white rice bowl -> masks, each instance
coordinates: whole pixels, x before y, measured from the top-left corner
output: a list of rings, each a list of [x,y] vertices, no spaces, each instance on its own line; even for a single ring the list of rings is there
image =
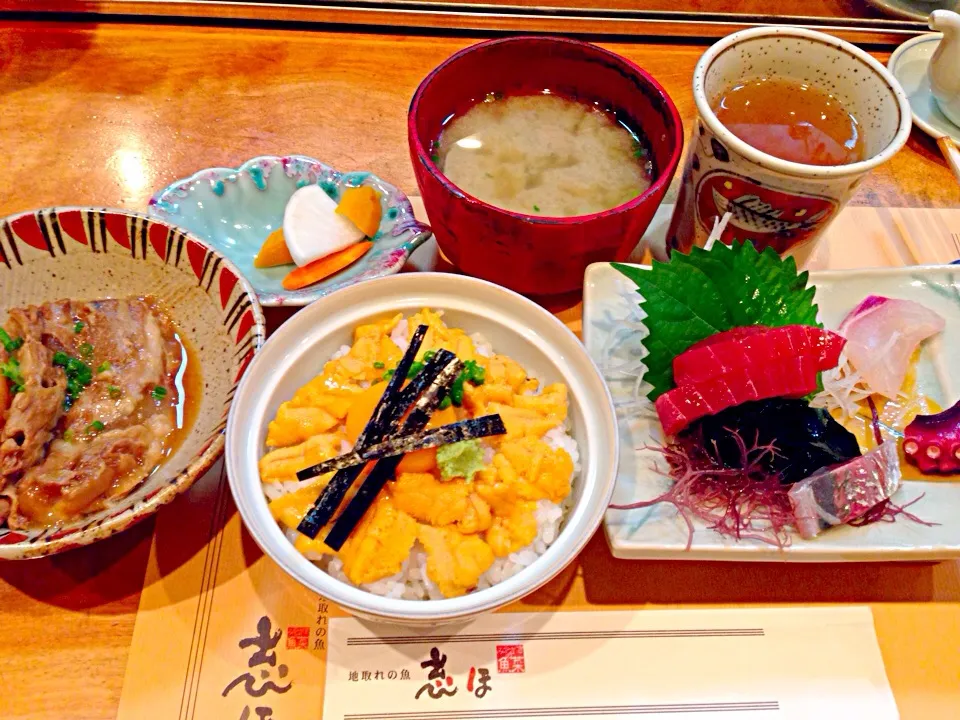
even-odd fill
[[[398,573],[374,582],[355,585],[344,572],[341,559],[332,555],[323,555],[310,551],[304,555],[317,566],[339,581],[383,597],[408,600],[439,600],[445,597],[427,575],[427,554],[420,542],[416,541],[409,556]],[[515,575],[541,557],[559,536],[572,494],[563,503],[555,503],[545,499],[538,500],[536,509],[537,535],[532,543],[504,557],[497,557],[490,568],[481,575],[474,591],[489,588]],[[574,468],[570,485],[574,487],[580,474],[579,447],[567,426],[556,426],[543,435],[541,439],[552,448],[565,450],[572,460]],[[270,501],[316,482],[312,479],[304,481],[262,482],[264,496]],[[409,326],[406,316],[398,322],[389,337],[403,351],[407,350]],[[489,357],[494,354],[492,347],[483,335],[476,333],[470,335],[478,355]],[[283,527],[283,532],[292,545],[299,534],[295,529]],[[337,359],[346,355],[352,346],[342,345],[329,359]],[[491,462],[495,451],[490,445],[485,443],[485,465]],[[350,452],[351,446],[345,442],[340,453]],[[531,394],[539,394],[543,384],[539,384]]]
[[[613,404],[603,378],[578,339],[554,316],[528,299],[494,284],[464,276],[418,272],[367,281],[331,294],[302,309],[273,333],[248,369],[236,393],[228,420],[225,461],[231,490],[247,530],[266,554],[294,579],[331,602],[362,618],[432,628],[441,623],[462,620],[502,607],[541,587],[571,562],[596,531],[611,498],[617,467],[619,436]],[[267,427],[281,404],[317,375],[324,361],[352,339],[356,326],[400,312],[407,316],[426,307],[444,311],[446,324],[493,341],[497,350],[521,364],[531,376],[548,383],[560,382],[568,386],[569,426],[554,436],[575,442],[580,462],[572,489],[561,511],[562,522],[540,514],[542,553],[536,548],[497,561],[484,580],[485,586],[461,596],[424,601],[404,599],[405,581],[399,597],[374,593],[339,580],[333,566],[326,571],[297,550],[271,513],[265,492],[280,493],[294,488],[264,490],[257,463],[265,451]],[[405,568],[407,574],[422,563],[413,555]],[[548,544],[552,531],[556,538]]]

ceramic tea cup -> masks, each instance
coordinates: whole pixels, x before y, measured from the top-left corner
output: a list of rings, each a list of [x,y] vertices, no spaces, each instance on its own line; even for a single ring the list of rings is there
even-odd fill
[[[779,253],[793,255],[802,265],[815,241],[852,195],[867,173],[891,158],[906,143],[911,127],[911,111],[906,94],[891,74],[871,56],[848,42],[814,31],[789,27],[761,27],[738,32],[723,38],[706,51],[695,68],[693,90],[698,113],[687,152],[681,191],[664,244],[650,247],[655,257],[665,259],[673,249],[687,252],[695,245],[703,246],[717,218],[729,212],[733,215],[722,236],[724,243],[749,239],[759,248],[773,246]],[[857,120],[866,159],[843,165],[810,165],[784,160],[756,149],[732,133],[718,119],[711,106],[722,93],[740,81],[761,77],[789,79],[818,86],[840,101]]]

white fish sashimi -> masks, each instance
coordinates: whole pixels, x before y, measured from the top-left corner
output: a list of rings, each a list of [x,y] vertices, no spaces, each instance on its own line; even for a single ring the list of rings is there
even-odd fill
[[[892,399],[897,397],[906,375],[912,354],[920,343],[943,330],[946,321],[939,314],[914,301],[874,296],[869,296],[843,320],[837,332],[847,339],[845,350],[847,358],[871,390]]]
[[[354,244],[366,237],[349,219],[336,213],[337,203],[329,197],[319,185],[306,185],[295,192],[286,205],[283,222],[283,233],[286,244],[295,263],[301,267]]]

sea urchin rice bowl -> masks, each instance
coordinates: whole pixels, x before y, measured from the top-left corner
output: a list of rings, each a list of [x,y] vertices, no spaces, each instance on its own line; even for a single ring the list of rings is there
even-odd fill
[[[334,578],[382,597],[410,600],[435,600],[459,596],[499,584],[535,562],[559,536],[579,469],[579,450],[569,428],[567,386],[561,383],[543,385],[519,363],[495,350],[485,338],[445,324],[441,313],[425,309],[407,316],[400,313],[355,327],[352,345],[344,345],[325,363],[321,373],[279,406],[267,429],[266,452],[259,460],[260,479],[270,512],[296,550]],[[434,448],[409,453],[338,553],[323,543],[326,527],[313,540],[296,529],[333,474],[298,482],[296,471],[349,451],[371,415],[390,374],[409,344],[411,333],[419,324],[429,327],[417,359],[443,348],[482,368],[483,381],[465,383],[462,400],[434,413],[428,428],[495,413],[502,417],[507,434],[474,441],[481,449],[477,466],[457,477]]]

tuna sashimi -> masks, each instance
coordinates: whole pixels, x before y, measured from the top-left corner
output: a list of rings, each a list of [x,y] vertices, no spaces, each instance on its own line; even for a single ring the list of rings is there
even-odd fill
[[[742,327],[716,334],[695,344],[673,360],[674,381],[679,386],[706,381],[729,373],[739,368],[748,368],[753,375],[772,362],[786,358],[808,358],[819,372],[836,366],[845,341],[839,334],[812,326],[798,325],[789,325],[780,327],[770,328],[759,326]]]
[[[684,384],[659,396],[654,403],[662,426],[666,435],[674,435],[695,420],[718,413],[724,410],[750,401],[781,397],[802,397],[816,390],[818,374],[817,362],[810,357],[773,357],[763,366],[736,368],[729,373],[700,382]]]
[[[892,399],[897,397],[906,375],[912,354],[921,342],[943,330],[946,321],[939,314],[913,301],[873,296],[869,296],[844,319],[837,331],[847,339],[846,355],[869,389]]]

